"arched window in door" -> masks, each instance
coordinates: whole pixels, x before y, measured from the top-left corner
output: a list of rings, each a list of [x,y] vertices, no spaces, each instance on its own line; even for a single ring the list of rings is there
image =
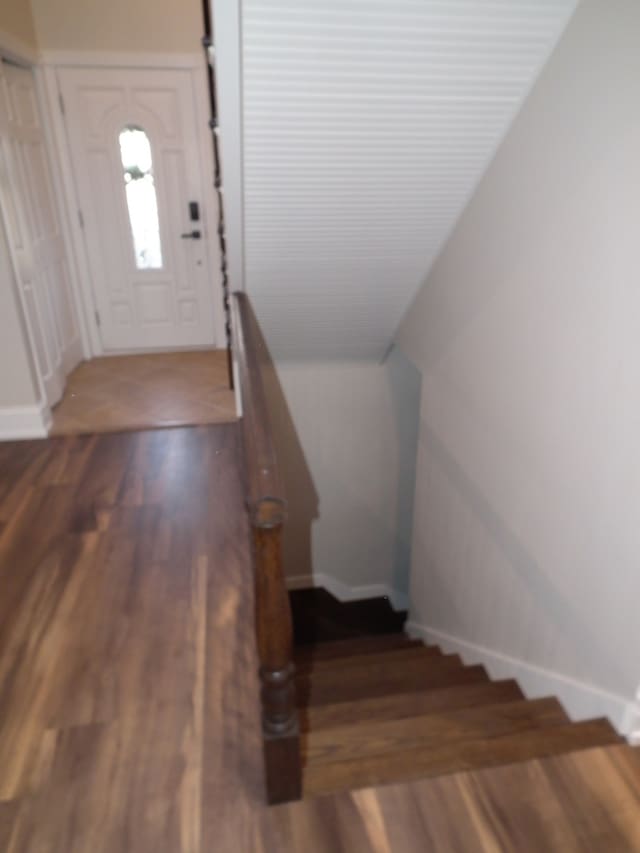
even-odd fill
[[[124,171],[125,191],[131,230],[136,267],[141,270],[159,269],[163,267],[156,188],[154,180],[152,154],[149,138],[143,128],[133,125],[129,125],[120,132],[119,139],[122,166]]]

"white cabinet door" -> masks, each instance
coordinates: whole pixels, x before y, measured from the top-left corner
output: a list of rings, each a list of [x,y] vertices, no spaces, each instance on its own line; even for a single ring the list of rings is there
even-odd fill
[[[203,178],[198,146],[193,76],[189,70],[84,68],[58,70],[58,79],[64,101],[69,143],[80,206],[103,347],[106,351],[179,348],[214,345],[213,288],[205,241],[212,238],[212,228],[204,220],[203,194],[212,191]]]
[[[34,358],[42,383],[47,404],[54,405],[62,395],[66,375],[81,358],[79,328],[74,306],[64,241],[50,173],[33,76],[31,71],[0,62],[0,201]]]

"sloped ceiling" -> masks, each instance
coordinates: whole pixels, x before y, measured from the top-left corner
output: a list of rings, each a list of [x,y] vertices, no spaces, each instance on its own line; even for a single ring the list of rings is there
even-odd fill
[[[432,264],[577,4],[572,0],[242,0],[242,36],[245,283],[274,354],[282,358],[382,359],[404,312],[426,278]]]

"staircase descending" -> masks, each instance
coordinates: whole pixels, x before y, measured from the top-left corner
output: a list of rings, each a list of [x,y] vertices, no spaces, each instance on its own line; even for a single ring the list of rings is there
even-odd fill
[[[267,398],[275,370],[246,293],[233,294],[233,337],[242,409],[246,502],[252,548],[265,801],[274,808],[263,811],[256,850],[386,850],[556,850],[640,850],[640,755],[621,740],[606,719],[572,723],[556,698],[526,699],[515,680],[492,681],[482,666],[465,666],[459,657],[408,638],[403,631],[405,615],[394,612],[385,598],[342,604],[324,589],[287,592],[285,556],[286,494],[272,436]]]
[[[300,719],[304,796],[311,796],[496,766],[622,742],[610,723],[603,719],[572,723],[557,698],[527,699],[514,680],[492,681],[482,666],[465,666],[458,655],[445,654],[436,646],[427,646],[406,636],[401,629],[406,615],[395,612],[384,598],[341,604],[325,590],[303,590],[290,593],[296,648],[296,690]]]

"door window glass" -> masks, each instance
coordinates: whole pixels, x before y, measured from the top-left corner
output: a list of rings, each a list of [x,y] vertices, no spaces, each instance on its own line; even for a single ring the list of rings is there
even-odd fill
[[[136,264],[137,269],[159,269],[163,265],[156,189],[154,179],[151,146],[148,136],[142,128],[131,125],[123,129],[119,137],[121,160],[124,172],[125,190]]]

